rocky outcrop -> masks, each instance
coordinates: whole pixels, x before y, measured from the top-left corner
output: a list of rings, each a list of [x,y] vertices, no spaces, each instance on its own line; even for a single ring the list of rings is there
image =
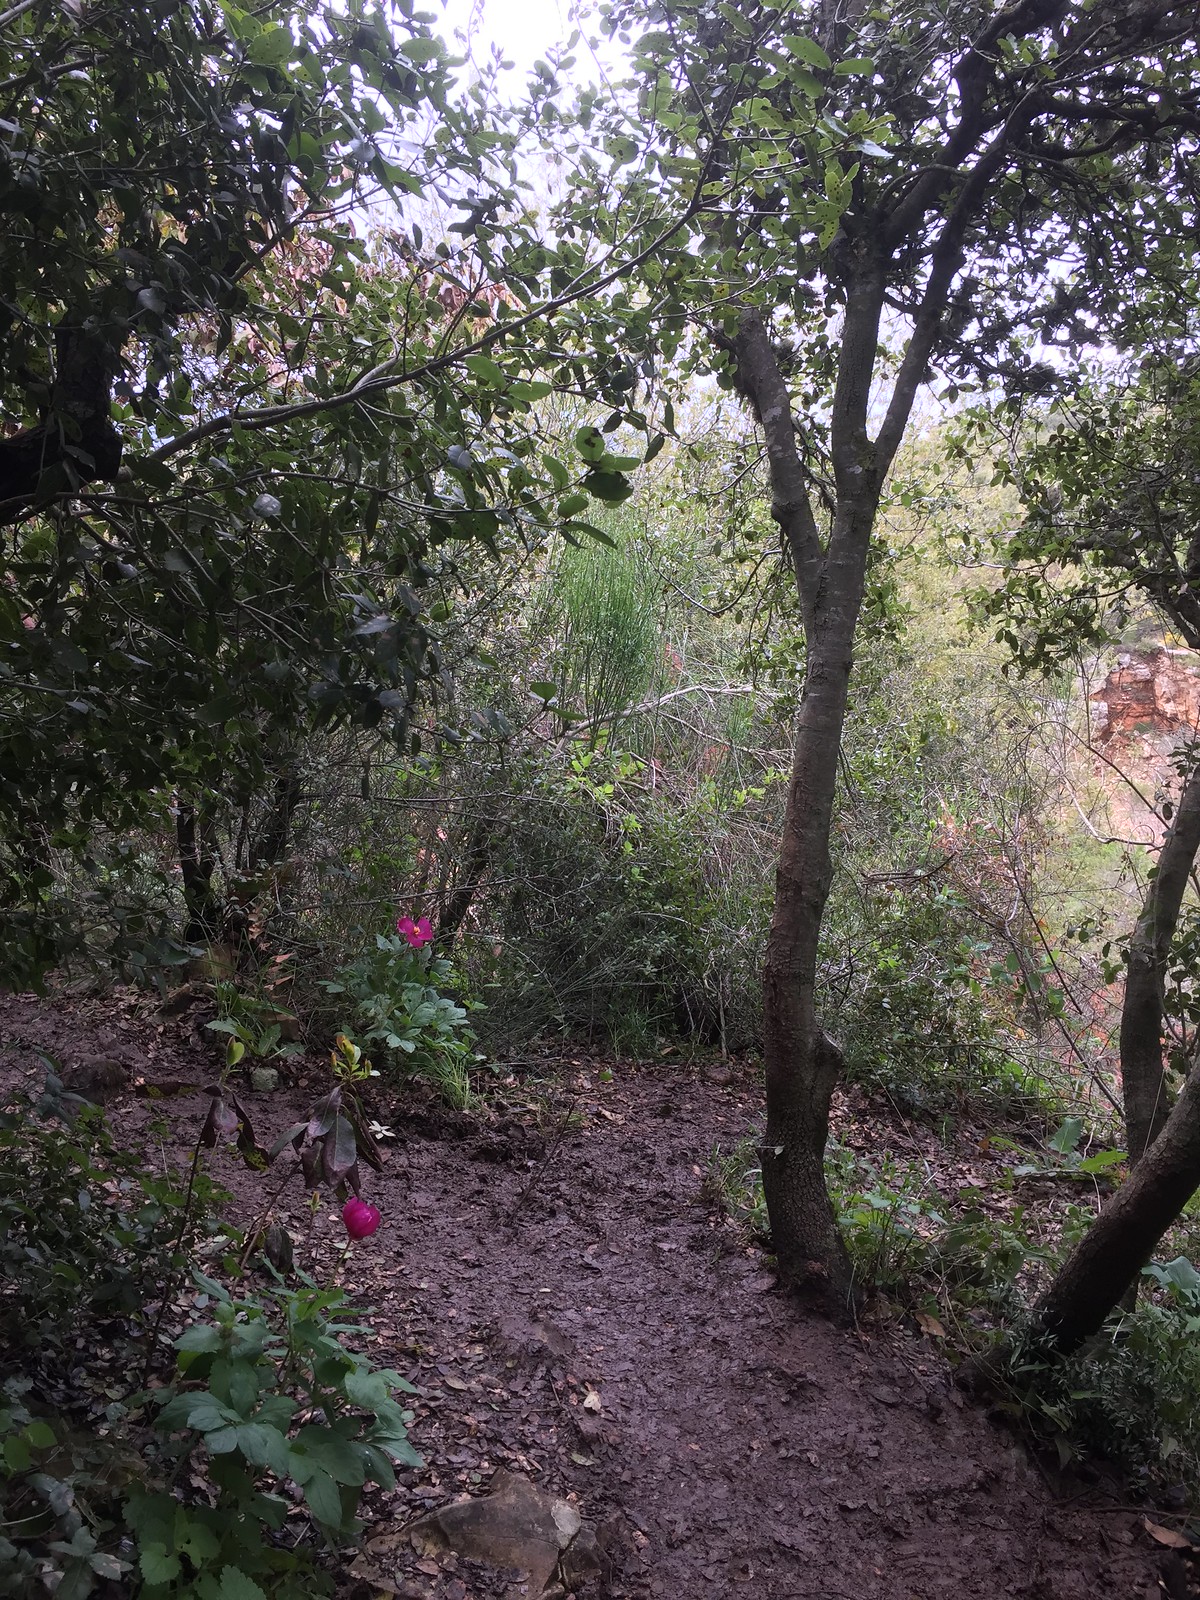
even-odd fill
[[[1122,651],[1102,686],[1089,697],[1096,706],[1096,741],[1104,745],[1116,739],[1132,744],[1142,740],[1146,754],[1167,754],[1181,738],[1200,731],[1200,664],[1195,652],[1158,647],[1150,650]]]

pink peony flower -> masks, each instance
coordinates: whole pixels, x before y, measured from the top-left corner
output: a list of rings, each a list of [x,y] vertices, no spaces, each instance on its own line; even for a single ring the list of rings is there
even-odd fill
[[[403,935],[411,947],[420,948],[431,942],[434,936],[428,917],[422,917],[416,920],[406,916],[398,919],[396,926],[399,933]]]
[[[342,1211],[343,1222],[351,1239],[357,1240],[367,1238],[376,1232],[381,1223],[381,1212],[374,1206],[366,1203],[357,1197],[353,1197],[344,1204]]]

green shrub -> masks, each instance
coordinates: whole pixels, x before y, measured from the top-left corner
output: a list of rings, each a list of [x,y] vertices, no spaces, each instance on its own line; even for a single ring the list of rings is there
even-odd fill
[[[429,943],[415,946],[400,934],[377,935],[373,946],[322,985],[345,1009],[341,1031],[365,1048],[381,1051],[389,1071],[430,1081],[453,1107],[464,1110],[471,1101],[470,1070],[482,1058],[475,1052],[476,1036],[468,1021],[468,1008],[442,992],[456,981],[450,961],[435,956]]]
[[[354,1515],[365,1483],[394,1487],[393,1461],[420,1466],[406,1434],[411,1415],[398,1406],[393,1393],[413,1389],[397,1372],[375,1368],[344,1344],[341,1335],[362,1333],[341,1290],[277,1288],[237,1299],[211,1279],[197,1279],[212,1301],[213,1320],[192,1325],[176,1342],[179,1375],[173,1387],[154,1396],[165,1482],[135,1490],[126,1500],[125,1517],[136,1537],[144,1600],[255,1600],[264,1592],[274,1600],[298,1600],[331,1587],[313,1567],[314,1550],[275,1538],[290,1508],[280,1491],[289,1481],[299,1486],[317,1529],[330,1544],[351,1541],[360,1528]],[[211,1487],[207,1494],[182,1499],[170,1488],[186,1467],[193,1481],[201,1473]]]
[[[101,1541],[114,1525],[97,1515],[87,1496],[102,1486],[97,1469],[113,1447],[96,1439],[85,1449],[59,1418],[52,1422],[33,1413],[25,1403],[33,1384],[30,1379],[10,1379],[4,1384],[0,1423],[0,1596],[23,1600],[38,1593],[53,1594],[60,1600],[85,1600],[102,1580],[120,1580],[131,1564],[110,1549],[101,1548]]]
[[[72,1343],[96,1319],[121,1319],[128,1334],[146,1327],[146,1303],[153,1303],[186,1266],[196,1242],[212,1229],[209,1220],[219,1192],[202,1171],[197,1173],[188,1203],[187,1183],[174,1174],[158,1176],[145,1170],[144,1157],[118,1147],[101,1110],[61,1094],[61,1082],[51,1075],[41,1105],[0,1111],[0,1339],[18,1366],[26,1350],[42,1369],[55,1364],[69,1338]]]
[[[830,1191],[851,1258],[856,1286],[868,1293],[892,1293],[907,1287],[928,1261],[938,1231],[945,1227],[945,1219],[935,1206],[929,1183],[886,1153],[874,1162],[831,1140],[826,1156],[826,1171]]]
[[[1045,1084],[1017,1055],[1018,1042],[1007,991],[997,991],[988,978],[989,947],[970,911],[953,888],[923,884],[873,896],[842,924],[824,967],[823,982],[831,1028],[843,1048],[849,1079],[887,1094],[903,1112],[928,1115],[981,1103],[1006,1114],[1043,1107],[1049,1097]]]
[[[650,789],[647,763],[626,752],[577,750],[566,772],[530,767],[521,785],[529,793],[520,823],[505,830],[492,865],[498,892],[465,955],[479,986],[489,985],[488,1036],[506,1048],[545,1029],[585,1035],[632,1055],[651,1053],[660,1039],[682,1037],[732,1049],[747,1048],[759,1032],[758,965],[769,905],[765,881],[745,872],[735,803],[725,804],[709,783],[682,798]]]
[[[1096,1453],[1153,1485],[1182,1483],[1192,1498],[1200,1491],[1200,1334],[1200,1273],[1189,1259],[1180,1257],[1166,1264],[1154,1263],[1145,1269],[1146,1289],[1154,1292],[1132,1312],[1112,1318],[1099,1335],[1069,1361],[1048,1366],[1033,1352],[1018,1352],[1011,1369],[1015,1407],[1039,1429],[1053,1433],[1063,1456]]]

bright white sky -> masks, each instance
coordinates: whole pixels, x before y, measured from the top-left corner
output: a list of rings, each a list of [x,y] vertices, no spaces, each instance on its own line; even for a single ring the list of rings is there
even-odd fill
[[[434,32],[442,32],[449,44],[457,43],[453,35],[459,30],[469,35],[473,54],[481,61],[489,57],[492,43],[501,45],[505,58],[515,62],[514,80],[521,81],[536,59],[545,55],[550,46],[565,42],[572,32],[571,0],[443,0],[441,23]]]

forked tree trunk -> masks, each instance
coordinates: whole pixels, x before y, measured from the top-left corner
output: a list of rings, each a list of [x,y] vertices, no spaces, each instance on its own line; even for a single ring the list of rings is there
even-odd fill
[[[759,318],[747,313],[731,346],[739,384],[753,405],[766,437],[774,514],[791,557],[804,621],[807,667],[777,871],[775,902],[764,967],[764,1059],[767,1119],[761,1162],[773,1246],[784,1281],[824,1301],[835,1314],[847,1311],[853,1294],[851,1266],[828,1191],[824,1169],[832,1094],[841,1074],[842,1056],[822,1028],[817,1007],[819,940],[832,877],[830,842],[839,759],[853,658],[853,643],[864,590],[866,563],[879,492],[880,473],[853,460],[845,477],[855,490],[842,496],[826,541],[820,539],[796,442],[790,401],[774,349]],[[862,308],[863,342],[873,353],[878,307],[871,296]]]

